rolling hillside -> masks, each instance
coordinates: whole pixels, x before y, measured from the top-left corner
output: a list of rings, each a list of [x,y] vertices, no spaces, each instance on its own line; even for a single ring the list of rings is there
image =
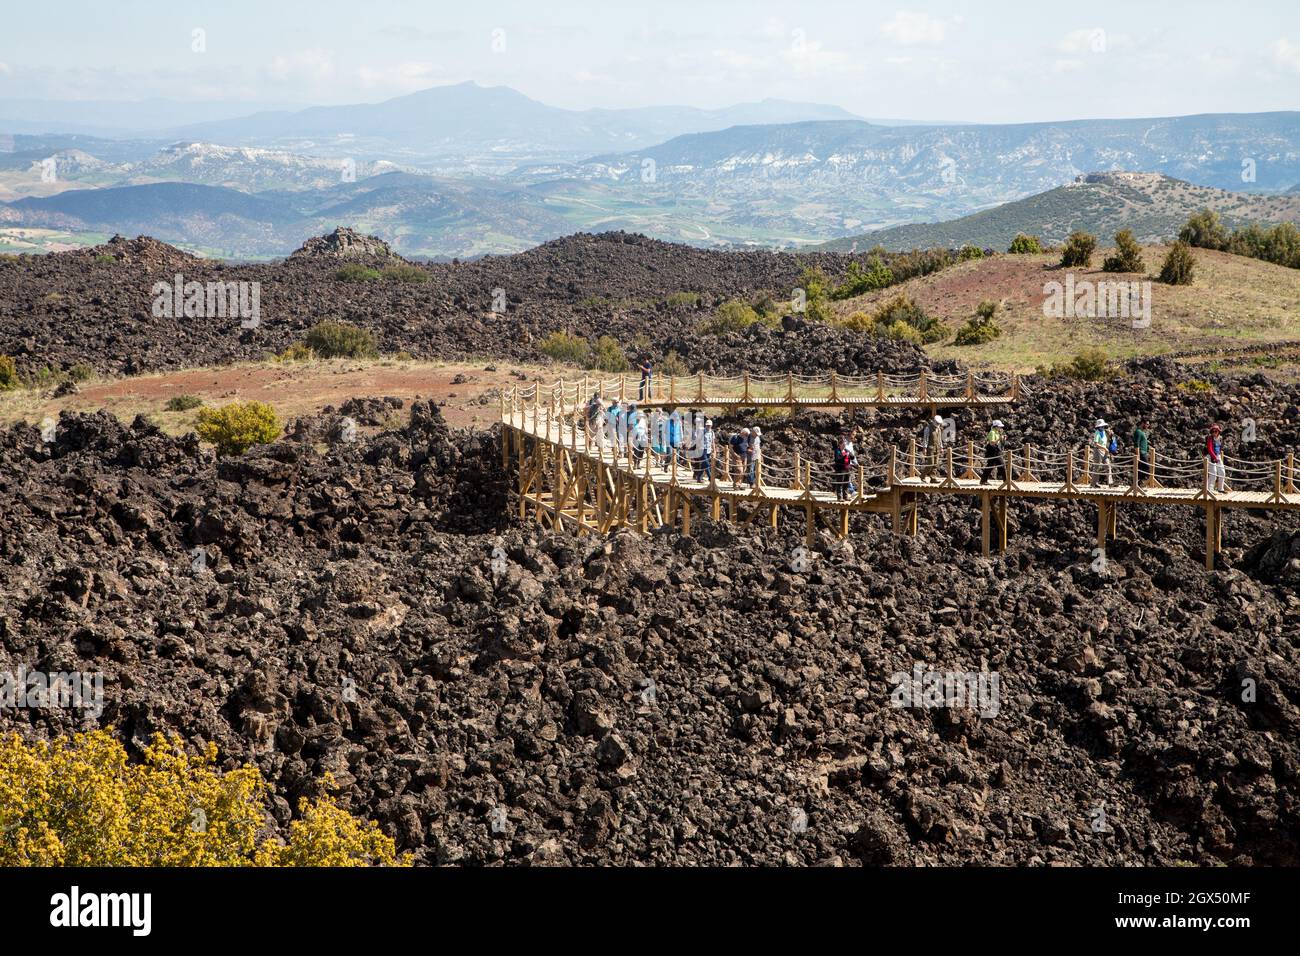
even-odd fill
[[[824,248],[840,251],[863,250],[879,244],[889,250],[937,247],[955,248],[968,244],[1004,251],[1018,232],[1034,235],[1049,243],[1060,243],[1072,230],[1081,229],[1106,237],[1123,228],[1131,229],[1140,241],[1155,242],[1173,238],[1191,213],[1204,208],[1214,209],[1229,226],[1300,220],[1300,193],[1260,195],[1199,186],[1153,173],[1092,173],[1066,185],[1023,199],[947,222],[905,225],[824,243]]]

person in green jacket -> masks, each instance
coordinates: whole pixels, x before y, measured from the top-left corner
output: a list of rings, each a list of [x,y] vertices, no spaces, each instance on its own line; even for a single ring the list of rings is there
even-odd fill
[[[1140,418],[1135,426],[1132,437],[1132,442],[1135,452],[1138,456],[1138,465],[1139,481],[1146,481],[1152,477],[1152,471],[1150,458],[1149,421],[1145,418]]]

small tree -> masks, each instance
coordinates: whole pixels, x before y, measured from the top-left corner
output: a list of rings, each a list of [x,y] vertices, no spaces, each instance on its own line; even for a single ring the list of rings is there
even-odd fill
[[[1216,212],[1206,208],[1190,216],[1177,237],[1190,246],[1222,251],[1228,248],[1229,238],[1227,230]]]
[[[591,350],[589,343],[582,337],[563,331],[557,331],[550,334],[539,346],[539,350],[545,355],[557,361],[585,366],[590,362]]]
[[[1106,257],[1103,263],[1103,270],[1107,272],[1126,273],[1142,272],[1146,270],[1140,247],[1131,231],[1126,228],[1115,235],[1116,252],[1113,256]]]
[[[960,248],[957,255],[958,261],[963,262],[978,259],[982,259],[984,256],[983,248],[970,244],[966,244]]]
[[[619,342],[611,336],[600,336],[592,352],[588,367],[594,370],[612,373],[626,372],[630,367],[626,356]]]
[[[0,391],[17,389],[21,381],[19,377],[14,359],[7,355],[0,354]]]
[[[1096,246],[1096,240],[1091,234],[1081,231],[1075,231],[1068,237],[1064,246],[1061,263],[1062,267],[1084,267],[1089,266]]]
[[[1040,239],[1036,236],[1028,235],[1024,233],[1018,233],[1009,246],[1008,252],[1012,254],[1039,254],[1043,251]]]
[[[347,322],[335,320],[324,320],[312,327],[303,340],[314,354],[322,358],[371,358],[379,356],[378,347],[373,332]]]
[[[829,280],[821,268],[815,266],[806,268],[801,278],[800,288],[803,290],[805,298],[805,315],[809,320],[823,322],[831,320],[833,316],[829,304]]]
[[[216,446],[217,454],[224,456],[242,454],[253,445],[271,443],[281,434],[282,426],[277,414],[269,404],[256,401],[241,402],[236,401],[217,408],[203,408],[198,411],[196,421],[196,430],[200,438]]]
[[[999,305],[991,300],[984,300],[977,307],[976,314],[958,329],[954,341],[954,345],[976,345],[989,341],[1001,335],[1001,330],[993,321]]]
[[[1181,240],[1177,240],[1172,246],[1164,261],[1159,277],[1159,281],[1172,285],[1190,285],[1193,280],[1195,261],[1188,244]]]
[[[760,315],[747,303],[738,299],[732,299],[717,307],[712,317],[703,321],[700,327],[702,332],[718,335],[740,331],[761,320]]]

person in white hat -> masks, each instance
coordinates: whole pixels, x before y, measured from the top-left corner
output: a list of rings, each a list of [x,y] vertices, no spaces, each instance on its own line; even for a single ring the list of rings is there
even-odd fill
[[[1091,475],[1090,484],[1095,486],[1100,484],[1099,480],[1104,465],[1106,475],[1105,486],[1110,487],[1113,482],[1113,462],[1111,450],[1111,437],[1109,433],[1109,424],[1101,417],[1095,421],[1089,444],[1089,464]]]
[[[927,481],[938,480],[937,471],[942,455],[945,421],[937,412],[931,420],[927,421],[922,431],[918,446],[923,465],[921,475]]]
[[[760,427],[756,426],[752,430],[749,445],[747,476],[747,483],[752,486],[756,484],[756,475],[757,465],[761,458],[762,432]]]
[[[994,419],[986,436],[984,453],[985,464],[981,478],[981,483],[988,483],[996,479],[1001,481],[1005,476],[1004,439],[1003,422],[999,419]]]

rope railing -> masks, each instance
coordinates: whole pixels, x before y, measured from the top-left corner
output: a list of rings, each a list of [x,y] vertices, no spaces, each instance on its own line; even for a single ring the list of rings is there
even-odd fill
[[[641,427],[620,435],[603,406],[589,427],[588,401],[626,391],[627,376],[540,387],[536,384],[515,386],[502,399],[503,418],[524,430],[658,481],[748,487],[752,490],[781,489],[824,498],[862,497],[867,484],[888,486],[912,483],[971,484],[1014,490],[1074,492],[1101,486],[1140,496],[1159,489],[1197,492],[1197,496],[1221,494],[1207,459],[1188,458],[1151,449],[1145,458],[1131,451],[1109,454],[1084,443],[1068,449],[1046,449],[1027,443],[992,456],[975,441],[945,445],[928,453],[913,441],[906,447],[890,449],[878,462],[861,453],[847,472],[797,453],[775,456],[763,451],[754,462],[736,460],[729,446],[715,436],[712,457],[706,460],[692,445],[667,447],[662,422],[668,418],[652,408]],[[1225,491],[1266,493],[1273,502],[1297,494],[1294,451],[1284,458],[1260,461],[1224,456]],[[750,390],[775,387],[782,376],[747,379]],[[941,388],[958,376],[939,376],[925,384]],[[847,387],[843,381],[829,375],[820,379],[829,388]],[[787,387],[816,376],[785,377]],[[708,385],[709,377],[696,377],[697,388]],[[879,374],[877,384],[891,377]]]

